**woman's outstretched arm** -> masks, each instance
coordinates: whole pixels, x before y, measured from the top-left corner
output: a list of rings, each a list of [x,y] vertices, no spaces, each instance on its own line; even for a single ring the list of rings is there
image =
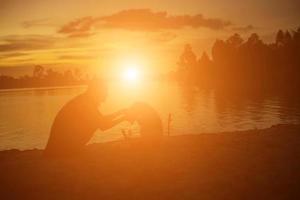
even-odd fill
[[[126,120],[125,114],[127,110],[125,108],[114,113],[108,115],[102,116],[102,117],[99,124],[99,128],[103,131],[104,131],[113,127]]]
[[[115,126],[124,121],[125,121],[125,117],[121,117],[117,119],[104,121],[103,123],[100,123],[100,129],[103,131],[107,130]]]
[[[122,109],[120,110],[115,112],[104,116],[107,120],[113,120],[121,116],[124,116],[126,114],[127,110],[128,109]]]

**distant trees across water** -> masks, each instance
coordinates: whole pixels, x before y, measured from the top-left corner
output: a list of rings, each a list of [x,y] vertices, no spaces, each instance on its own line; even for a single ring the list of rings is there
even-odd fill
[[[298,91],[300,84],[300,26],[297,30],[291,31],[278,31],[275,42],[268,44],[264,43],[260,38],[258,34],[254,33],[245,41],[238,33],[231,36],[226,40],[216,40],[212,48],[211,59],[205,51],[201,57],[197,57],[190,45],[186,45],[178,61],[178,69],[174,72],[170,73],[169,77],[178,81],[184,85],[191,85],[204,88],[225,89],[247,89],[263,91],[277,91],[282,90],[294,92]],[[63,72],[59,72],[49,68],[47,69],[39,65],[34,67],[33,72],[31,76],[27,75],[17,78],[0,74],[0,89],[21,88],[78,85],[86,84],[89,78],[78,69],[72,70],[67,70]]]
[[[0,78],[0,89],[24,88],[49,87],[65,86],[74,85],[79,85],[86,84],[88,77],[84,76],[80,70],[78,69],[71,70],[67,70],[63,72],[56,71],[50,68],[47,69],[42,66],[38,65],[34,67],[33,72],[31,76],[27,75],[22,76],[18,78],[12,77],[13,76],[1,75]]]
[[[276,42],[269,44],[264,43],[260,38],[258,34],[254,33],[245,41],[238,33],[231,36],[226,40],[216,40],[212,48],[212,59],[204,52],[201,57],[197,57],[193,51],[190,45],[186,45],[183,52],[178,61],[178,68],[176,72],[172,74],[172,77],[184,84],[190,84],[205,87],[221,89],[237,89],[272,90],[284,90],[297,91],[300,84],[300,28],[292,32],[279,30],[276,36]]]

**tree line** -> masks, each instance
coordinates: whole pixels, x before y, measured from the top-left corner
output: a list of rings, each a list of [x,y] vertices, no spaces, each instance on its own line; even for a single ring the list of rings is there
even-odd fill
[[[238,34],[234,34],[226,40],[216,40],[211,51],[211,59],[205,51],[201,57],[197,57],[190,44],[185,45],[184,49],[178,61],[178,69],[174,72],[170,73],[169,77],[176,80],[185,85],[193,85],[204,88],[227,89],[247,89],[263,91],[282,90],[295,92],[300,84],[300,26],[297,30],[289,31],[278,31],[274,42],[269,44],[264,43],[256,33],[251,34],[249,38],[245,40]],[[27,75],[17,78],[5,75],[0,75],[0,89],[19,88],[60,86],[77,85],[86,84],[89,79],[87,75],[82,73],[78,68],[62,72],[56,71],[50,68],[47,69],[42,66],[38,65],[34,67],[32,75]]]
[[[297,30],[289,31],[278,30],[275,41],[269,44],[264,43],[260,38],[258,34],[254,33],[245,41],[238,33],[231,36],[226,40],[216,40],[212,48],[211,59],[205,51],[199,59],[193,51],[191,45],[186,45],[183,52],[180,57],[178,63],[178,68],[176,72],[172,74],[172,77],[184,84],[191,84],[203,87],[222,89],[250,89],[263,91],[278,90],[282,90],[297,91],[300,81],[300,26]]]
[[[17,78],[11,76],[5,75],[0,75],[0,89],[24,88],[49,87],[64,86],[75,85],[79,85],[86,84],[88,80],[88,76],[82,73],[82,71],[77,68],[73,70],[66,70],[62,72],[55,70],[51,68],[46,69],[46,68],[40,65],[36,65],[33,69],[32,75],[27,75],[21,76]]]

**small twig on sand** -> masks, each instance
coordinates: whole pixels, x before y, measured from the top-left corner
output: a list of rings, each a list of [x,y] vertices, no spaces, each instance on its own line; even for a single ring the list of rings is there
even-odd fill
[[[172,120],[172,116],[171,113],[169,113],[168,118],[168,124],[167,135],[170,136],[170,125]]]

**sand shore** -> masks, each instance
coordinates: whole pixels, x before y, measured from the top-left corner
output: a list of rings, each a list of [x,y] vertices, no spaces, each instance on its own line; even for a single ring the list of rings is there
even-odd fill
[[[239,132],[179,136],[167,137],[162,140],[160,145],[152,148],[147,145],[140,139],[135,139],[99,144],[88,145],[86,154],[79,155],[74,158],[50,160],[42,158],[42,150],[30,150],[24,151],[12,150],[0,152],[0,199],[119,199],[139,199],[143,200],[176,199],[206,199],[213,200],[220,199],[224,200],[241,199],[300,199],[300,125],[279,125],[263,130],[254,130]]]

